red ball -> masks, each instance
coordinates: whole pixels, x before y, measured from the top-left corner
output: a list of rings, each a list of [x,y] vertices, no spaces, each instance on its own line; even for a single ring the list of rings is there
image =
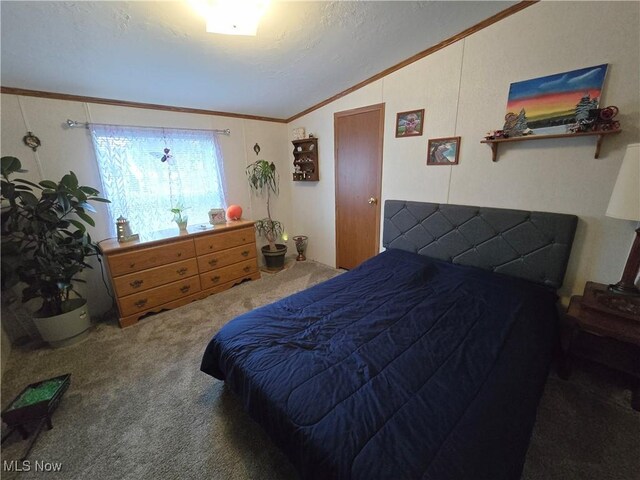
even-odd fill
[[[226,215],[227,220],[240,220],[242,216],[242,208],[238,205],[231,205],[227,208]]]

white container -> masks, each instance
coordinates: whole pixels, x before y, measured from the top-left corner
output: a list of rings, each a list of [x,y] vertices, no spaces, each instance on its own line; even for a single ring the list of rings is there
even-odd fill
[[[85,299],[73,299],[69,301],[72,305],[73,310],[56,316],[41,318],[34,316],[33,320],[42,338],[54,348],[62,347],[74,344],[79,342],[87,337],[91,326],[91,322]]]

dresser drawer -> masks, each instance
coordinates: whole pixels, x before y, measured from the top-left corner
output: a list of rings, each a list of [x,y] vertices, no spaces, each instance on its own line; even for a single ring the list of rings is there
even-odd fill
[[[208,254],[213,252],[251,243],[255,243],[255,229],[252,227],[243,228],[223,233],[215,233],[195,238],[195,245],[197,256]]]
[[[143,291],[182,279],[190,277],[198,274],[197,262],[195,258],[187,260],[173,263],[165,266],[157,267],[142,271],[114,278],[114,286],[118,297],[124,296]]]
[[[119,299],[121,315],[122,317],[135,314],[162,304],[167,303],[200,291],[200,284],[199,277],[196,276],[169,284],[131,295],[126,296]]]
[[[111,275],[115,277],[178,261],[195,257],[194,241],[190,239],[172,243],[172,244],[142,249],[134,251],[112,255],[108,257],[109,266],[111,271]]]
[[[203,273],[218,268],[223,267],[256,257],[256,247],[254,243],[219,251],[218,252],[202,256],[197,258],[199,273]]]
[[[249,276],[257,272],[257,262],[255,258],[225,267],[209,271],[209,272],[200,275],[201,284],[203,290],[234,280]]]

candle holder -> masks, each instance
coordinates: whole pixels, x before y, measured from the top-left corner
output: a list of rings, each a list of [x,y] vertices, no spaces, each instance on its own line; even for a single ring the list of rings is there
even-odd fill
[[[298,261],[302,261],[306,260],[305,252],[307,247],[308,240],[308,236],[294,236],[293,239],[295,243],[296,249],[298,253],[296,260]]]

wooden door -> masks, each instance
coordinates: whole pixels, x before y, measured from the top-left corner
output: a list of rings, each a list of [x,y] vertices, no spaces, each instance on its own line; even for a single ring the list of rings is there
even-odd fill
[[[352,269],[365,260],[377,254],[379,250],[380,228],[380,204],[384,119],[384,103],[353,110],[335,113],[334,120],[336,179],[336,264],[338,268]]]

